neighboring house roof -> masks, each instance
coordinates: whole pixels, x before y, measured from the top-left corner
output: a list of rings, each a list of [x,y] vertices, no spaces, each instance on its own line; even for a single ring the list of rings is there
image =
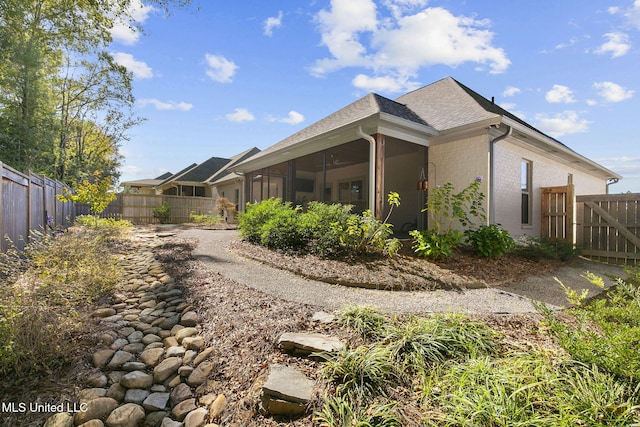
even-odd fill
[[[214,181],[221,181],[232,172],[229,168],[246,159],[260,152],[258,148],[254,147],[228,158],[212,157],[200,164],[193,163],[179,172],[168,177],[156,185],[159,189],[171,184],[185,184],[192,185],[195,183],[205,185],[214,183]]]
[[[160,183],[167,178],[173,175],[171,172],[167,172],[153,179],[143,179],[123,182],[120,184],[124,186],[135,187],[154,187]]]
[[[230,169],[235,165],[255,155],[261,151],[257,147],[253,147],[232,157],[225,166],[207,179],[205,181],[209,184],[215,184],[232,179],[239,178],[239,175],[236,174]]]

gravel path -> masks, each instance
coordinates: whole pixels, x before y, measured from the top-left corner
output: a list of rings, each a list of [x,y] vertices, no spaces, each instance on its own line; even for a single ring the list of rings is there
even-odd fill
[[[328,310],[336,310],[351,304],[376,306],[383,311],[405,313],[434,312],[453,312],[471,314],[498,314],[535,312],[531,301],[532,297],[545,302],[553,308],[559,308],[565,301],[564,296],[552,276],[532,277],[523,282],[500,288],[469,289],[462,292],[441,290],[409,292],[395,291],[395,292],[346,287],[306,279],[243,257],[230,251],[227,244],[239,237],[236,230],[212,230],[190,229],[179,232],[179,237],[198,240],[198,244],[192,254],[208,267],[237,282],[287,300],[301,303],[312,304]],[[578,288],[589,288],[596,292],[598,290],[579,277],[583,268],[566,267],[556,274],[567,285]],[[620,275],[622,270],[614,266],[606,266],[606,272]]]

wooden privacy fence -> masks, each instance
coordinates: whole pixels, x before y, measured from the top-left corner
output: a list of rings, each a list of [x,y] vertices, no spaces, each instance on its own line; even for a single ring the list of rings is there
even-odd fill
[[[190,213],[201,214],[215,214],[216,199],[200,197],[170,196],[166,195],[151,195],[129,194],[119,193],[116,200],[109,204],[100,217],[109,217],[127,220],[135,224],[144,224],[157,223],[158,219],[153,216],[153,210],[162,206],[163,202],[167,202],[169,206],[169,223],[184,223],[191,222]],[[89,208],[85,205],[78,205],[76,213],[79,215],[84,214],[89,214]]]
[[[614,263],[640,262],[640,193],[633,194],[576,196],[577,249],[584,255],[597,260]]]
[[[24,174],[0,162],[1,181],[0,190],[0,249],[3,253],[9,248],[12,242],[18,249],[22,250],[32,231],[41,231],[69,226],[74,220],[75,210],[72,202],[60,202],[55,196],[62,193],[62,189],[67,185],[34,173]]]

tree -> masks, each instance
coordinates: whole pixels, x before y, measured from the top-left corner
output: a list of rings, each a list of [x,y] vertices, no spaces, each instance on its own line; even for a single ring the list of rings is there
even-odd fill
[[[107,50],[112,40],[110,31],[116,23],[130,23],[131,28],[141,31],[132,18],[135,7],[141,7],[140,0],[0,0],[0,160],[8,163],[21,170],[31,169],[37,172],[48,173],[67,182],[80,181],[80,177],[68,173],[69,161],[77,166],[75,170],[96,170],[92,165],[79,166],[87,158],[82,148],[97,128],[113,150],[107,157],[118,158],[118,147],[126,138],[126,131],[140,121],[131,113],[134,100],[131,89],[131,75],[122,67],[116,64]],[[190,0],[150,0],[147,4],[155,5],[168,13],[171,6],[183,7],[189,4]],[[111,174],[114,170],[102,170],[103,175]]]

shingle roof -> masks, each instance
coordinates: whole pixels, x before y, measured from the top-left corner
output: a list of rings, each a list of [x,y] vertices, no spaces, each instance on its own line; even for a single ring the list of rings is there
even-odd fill
[[[232,157],[226,165],[221,169],[206,179],[206,182],[211,183],[217,182],[222,180],[229,175],[233,173],[230,169],[232,166],[241,162],[260,152],[260,150],[256,146]]]
[[[267,148],[251,158],[252,159],[258,158],[283,149],[341,127],[375,115],[381,113],[386,113],[396,117],[423,125],[429,125],[421,117],[405,105],[379,95],[374,93],[371,93],[356,101],[305,128],[294,134]]]
[[[472,96],[465,88],[452,78],[449,77],[403,95],[396,99],[397,102],[404,104],[419,115],[422,119],[428,122],[431,126],[440,131],[496,117],[499,113],[489,110],[477,102],[476,97]]]
[[[231,161],[227,158],[212,157],[193,168],[183,175],[176,178],[175,181],[194,182],[203,182],[225,166]]]

